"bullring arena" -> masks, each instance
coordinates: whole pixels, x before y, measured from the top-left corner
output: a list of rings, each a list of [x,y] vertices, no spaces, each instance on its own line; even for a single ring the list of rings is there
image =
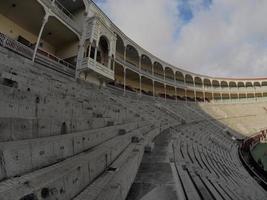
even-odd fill
[[[211,77],[187,71],[177,66],[173,66],[149,53],[125,35],[92,0],[65,1],[61,0],[0,0],[0,170],[0,200],[152,200],[173,200],[177,199],[190,200],[216,199],[221,200],[267,200],[267,174],[252,157],[251,150],[259,143],[266,143],[267,109],[267,78],[253,78],[240,79]]]

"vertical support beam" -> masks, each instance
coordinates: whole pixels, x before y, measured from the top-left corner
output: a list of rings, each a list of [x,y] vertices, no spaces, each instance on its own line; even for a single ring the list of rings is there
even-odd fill
[[[91,54],[91,49],[92,45],[90,41],[89,43],[89,47],[88,54],[85,56],[89,58]]]
[[[96,46],[95,48],[94,59],[95,63],[97,59],[97,54],[98,46]]]
[[[48,22],[49,15],[50,14],[46,13],[43,19],[42,25],[39,32],[36,44],[34,50],[33,56],[32,58],[32,62],[36,61],[35,60],[38,49],[40,42],[43,31],[47,22]]]
[[[127,53],[126,49],[127,49],[125,46],[124,51],[124,56],[123,54],[124,58],[124,62],[126,62],[126,51]]]
[[[111,56],[108,56],[108,68],[111,69]]]
[[[126,92],[126,68],[124,66],[124,96]]]

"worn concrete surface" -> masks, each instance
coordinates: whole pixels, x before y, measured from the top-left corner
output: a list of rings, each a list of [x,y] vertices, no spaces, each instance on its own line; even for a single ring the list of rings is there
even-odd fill
[[[174,200],[178,199],[176,195],[175,184],[169,160],[169,150],[171,138],[169,132],[165,131],[158,136],[154,139],[155,145],[153,151],[149,153],[145,153],[140,167],[137,175],[134,182],[128,195],[127,200]]]

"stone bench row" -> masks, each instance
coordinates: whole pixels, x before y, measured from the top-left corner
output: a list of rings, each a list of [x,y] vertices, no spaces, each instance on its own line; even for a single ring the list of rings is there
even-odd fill
[[[129,144],[131,136],[129,135],[123,135],[125,136],[116,137],[89,151],[84,152],[53,165],[32,172],[17,178],[7,180],[0,183],[0,199],[5,200],[17,200],[26,199],[32,197],[32,199],[44,199],[51,198],[49,199],[67,200],[71,199],[78,194],[110,165],[121,153]]]
[[[31,171],[57,162],[93,147],[121,134],[125,134],[133,132],[138,132],[138,128],[147,127],[146,123],[132,123],[123,125],[113,126],[89,131],[86,131],[63,135],[40,138],[36,139],[24,140],[12,142],[4,142],[0,143],[1,158],[2,162],[0,163],[1,167],[0,166],[1,171],[0,178],[1,179],[23,174]],[[142,128],[140,131],[144,131]]]

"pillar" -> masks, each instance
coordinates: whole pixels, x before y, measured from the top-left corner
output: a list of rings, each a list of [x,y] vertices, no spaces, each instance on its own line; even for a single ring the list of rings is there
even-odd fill
[[[94,58],[95,63],[96,62],[97,56],[98,45],[97,47],[96,45],[95,49]]]
[[[126,49],[128,48],[124,48],[124,60],[126,63],[126,51],[127,53]]]
[[[48,20],[49,16],[50,15],[46,13],[43,19],[42,25],[39,32],[36,44],[35,46],[33,55],[32,59],[33,63],[35,60],[39,45],[43,31]]]

